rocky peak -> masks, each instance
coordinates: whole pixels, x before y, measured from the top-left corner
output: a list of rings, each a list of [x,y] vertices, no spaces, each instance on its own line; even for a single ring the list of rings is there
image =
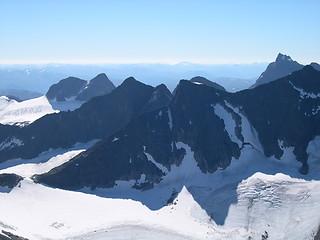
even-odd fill
[[[69,77],[67,78],[62,80],[58,82],[58,83],[51,86],[46,94],[47,98],[51,100],[55,99],[56,101],[61,102],[65,101],[69,98],[74,97],[86,86],[87,82],[87,81],[74,77]]]
[[[197,76],[195,77],[191,79],[190,78],[190,82],[197,84],[203,84],[208,86],[213,87],[217,89],[222,91],[226,91],[225,88],[220,85],[205,78],[200,76]]]
[[[297,62],[292,60],[290,56],[284,55],[280,53],[279,53],[277,57],[275,62],[270,63],[267,68],[260,76],[255,83],[249,88],[254,88],[260,85],[265,84],[278,79],[286,76],[290,74],[295,71],[297,71],[303,68],[303,65],[302,65]]]
[[[103,72],[94,78],[89,82],[87,84],[85,88],[80,92],[76,98],[77,100],[84,101],[89,101],[91,98],[104,95],[109,93],[116,88],[115,87],[114,85]]]
[[[284,62],[291,62],[293,61],[290,56],[279,53],[277,57],[275,62],[277,63]]]

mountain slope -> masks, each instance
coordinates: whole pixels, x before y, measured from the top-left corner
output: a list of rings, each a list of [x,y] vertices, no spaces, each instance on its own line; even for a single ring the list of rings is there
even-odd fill
[[[279,78],[284,77],[290,74],[295,71],[299,70],[303,68],[303,65],[302,65],[297,62],[292,60],[290,56],[284,55],[280,53],[279,53],[277,57],[275,62],[270,63],[267,68],[260,76],[255,83],[249,88],[254,88],[259,85],[268,83]]]
[[[143,184],[133,186],[144,189],[152,187],[161,181],[174,165],[178,167],[187,150],[176,143],[184,143],[192,149],[197,165],[203,173],[212,173],[218,170],[227,168],[230,164],[232,159],[238,159],[241,154],[241,150],[248,146],[268,157],[274,156],[280,160],[285,154],[286,148],[291,147],[295,158],[300,162],[300,172],[306,174],[308,170],[308,160],[307,148],[310,141],[320,134],[319,122],[320,96],[320,73],[310,66],[308,66],[286,77],[251,90],[247,90],[233,94],[220,91],[204,85],[197,85],[187,81],[181,81],[169,106],[146,113],[133,120],[127,126],[111,135],[91,149],[81,154],[67,163],[42,176],[38,176],[37,180],[56,187],[79,189],[83,187],[113,187],[117,180],[131,180],[138,181],[144,175]]]
[[[213,87],[217,89],[222,91],[226,91],[225,88],[216,83],[209,80],[203,77],[199,76],[195,77],[189,80],[192,82],[198,84],[196,83],[200,84],[204,84],[208,86]]]
[[[87,82],[78,78],[73,77],[69,77],[60,81],[56,84],[54,84],[51,86],[46,94],[46,97],[50,100],[55,100],[59,102],[65,101],[69,98],[73,98],[76,97],[79,92],[86,86]]]
[[[45,96],[40,97],[28,100],[22,102],[18,102],[14,100],[10,100],[6,97],[2,96],[0,99],[0,124],[15,125],[24,126],[29,124],[42,117],[47,114],[58,112],[59,111],[53,108],[53,107]]]
[[[115,87],[114,84],[110,81],[106,75],[106,74],[103,73],[98,75],[87,83],[85,87],[79,93],[76,97],[77,100],[84,101],[88,101],[92,98],[97,96],[101,96],[110,93],[113,89],[114,91]]]
[[[81,101],[88,101],[92,98],[97,96],[101,96],[110,93],[115,87],[113,84],[104,73],[103,73],[96,76],[96,77],[89,81],[82,80],[78,78],[72,77],[67,78],[62,80],[58,83],[51,86],[45,96],[50,100],[54,100],[58,102],[63,102],[69,99],[75,99]]]
[[[309,142],[316,136],[320,134],[320,130],[319,126],[320,118],[319,111],[320,107],[320,72],[310,66],[306,66],[302,70],[295,72],[288,76],[272,82],[266,85],[256,87],[254,91],[250,90],[245,90],[230,96],[230,102],[235,106],[241,108],[257,131],[266,156],[274,155],[279,158],[283,153],[280,142],[285,146],[293,146],[297,159],[303,163],[302,172],[307,172],[307,167],[306,163],[307,157],[306,149]]]
[[[109,94],[91,99],[90,101],[84,104],[78,109],[72,112],[61,112],[57,114],[47,115],[26,127],[21,129],[17,132],[13,131],[12,135],[7,136],[7,140],[1,144],[8,144],[14,139],[18,139],[22,143],[16,147],[2,149],[0,157],[0,161],[2,161],[18,157],[29,158],[37,156],[38,154],[51,148],[68,148],[78,142],[87,142],[94,139],[103,138],[126,125],[130,120],[138,115],[149,100],[154,92],[154,88],[141,83],[132,78],[128,78],[116,89]]]

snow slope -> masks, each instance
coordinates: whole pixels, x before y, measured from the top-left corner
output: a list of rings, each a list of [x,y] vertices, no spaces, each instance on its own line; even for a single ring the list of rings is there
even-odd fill
[[[0,96],[0,123],[8,125],[17,125],[22,126],[27,125],[31,123],[45,115],[61,111],[74,110],[80,107],[84,102],[74,100],[61,103],[53,102],[49,102],[47,98],[44,96],[28,100],[22,102],[18,102],[14,100],[10,100],[5,96]]]
[[[196,186],[183,187],[173,203],[158,210],[153,211],[137,201],[122,199],[101,198],[93,195],[50,188],[32,182],[28,177],[9,193],[0,193],[0,228],[31,239],[163,239],[251,239],[261,239],[261,236],[267,234],[270,239],[311,239],[317,229],[320,222],[320,190],[320,181],[308,181],[292,178],[283,174],[269,175],[258,173],[242,181],[237,185],[227,184],[218,189],[207,187],[204,192],[202,187]],[[202,192],[202,197],[209,205],[212,201],[216,204],[218,199],[223,198],[224,202],[234,197],[230,193],[236,191],[236,201],[230,205],[224,225],[216,224],[196,200],[192,197],[198,191]],[[214,207],[219,210],[219,205]]]

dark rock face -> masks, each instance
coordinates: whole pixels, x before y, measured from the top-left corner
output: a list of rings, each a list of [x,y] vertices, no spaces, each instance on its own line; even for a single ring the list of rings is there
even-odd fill
[[[62,80],[58,83],[51,86],[48,91],[46,95],[49,100],[55,100],[59,102],[67,101],[67,99],[72,98],[81,101],[89,101],[91,98],[104,95],[109,93],[116,88],[113,84],[104,73],[98,75],[89,82],[74,77],[70,77]]]
[[[123,127],[139,114],[149,101],[153,94],[155,89],[152,87],[141,83],[132,78],[128,78],[116,89],[109,94],[91,99],[90,101],[84,104],[78,109],[72,112],[63,112],[56,114],[47,115],[31,124],[25,127],[20,129],[8,126],[0,125],[0,129],[4,129],[5,133],[0,132],[0,139],[3,143],[7,139],[15,138],[21,140],[22,145],[11,148],[2,149],[0,156],[0,162],[17,157],[26,158],[31,158],[37,156],[38,154],[51,148],[68,148],[78,142],[87,142],[94,139],[102,139],[115,131]]]
[[[60,81],[60,82],[51,86],[46,94],[46,95],[49,100],[56,99],[56,101],[61,102],[65,101],[69,98],[77,96],[78,93],[86,86],[87,82],[78,78],[73,77],[69,77]]]
[[[300,64],[295,61],[294,61],[288,56],[279,53],[277,57],[275,62],[270,63],[267,68],[260,76],[257,80],[255,84],[254,84],[249,88],[254,88],[262,84],[265,84],[280,78],[288,75],[295,71],[299,70],[303,68],[303,65]]]
[[[213,172],[219,167],[227,167],[230,163],[232,157],[239,157],[240,153],[239,147],[229,139],[228,135],[224,129],[224,125],[221,119],[215,115],[212,106],[202,103],[215,103],[220,100],[219,95],[214,89],[203,85],[196,85],[187,81],[181,81],[177,89],[176,95],[168,107],[163,98],[154,98],[160,88],[157,88],[151,98],[154,105],[160,108],[144,113],[132,121],[122,129],[97,144],[92,148],[63,165],[46,174],[34,177],[36,181],[57,187],[72,189],[79,189],[83,187],[97,188],[114,187],[116,180],[135,180],[133,187],[144,190],[152,187],[154,183],[159,183],[166,172],[158,168],[152,161],[156,162],[169,171],[174,163],[179,166],[187,150],[177,147],[177,142],[183,142],[189,144],[194,151],[198,165],[203,172]],[[139,180],[142,174],[146,175],[144,181],[141,185]]]
[[[6,231],[2,230],[2,233],[0,233],[0,240],[27,240],[29,239],[18,236]]]
[[[148,112],[164,107],[168,106],[170,102],[172,99],[172,95],[171,93],[164,84],[160,84],[162,85],[157,86],[154,91],[152,95],[149,100],[143,108],[142,112]]]
[[[199,76],[192,78],[190,81],[194,83],[200,83],[217,89],[221,91],[226,91],[225,88],[220,85],[205,78],[200,76]]]
[[[320,226],[317,232],[314,237],[314,240],[320,240]]]
[[[224,97],[227,93],[215,89],[204,85],[196,85],[187,81],[181,81],[178,87],[174,98],[170,106],[172,114],[173,130],[176,141],[188,144],[194,152],[198,165],[203,172],[213,172],[219,167],[225,168],[229,165],[232,157],[239,157],[240,151],[236,144],[230,141],[223,122],[214,112],[213,105],[217,103],[222,103]]]
[[[15,174],[0,174],[0,186],[2,187],[6,187],[13,188],[18,185],[19,182],[23,179],[22,177]]]
[[[320,120],[320,73],[310,66],[306,66],[301,70],[271,83],[259,86],[254,89],[233,93],[224,92],[208,86],[194,84],[189,81],[182,80],[177,87],[175,94],[169,104],[157,98],[160,102],[152,101],[154,107],[131,120],[129,124],[110,135],[90,149],[64,164],[43,175],[36,176],[35,180],[52,186],[71,189],[79,189],[83,187],[111,187],[115,185],[117,180],[134,180],[133,187],[144,190],[161,181],[161,179],[173,165],[179,166],[187,150],[178,146],[178,141],[190,146],[198,166],[205,173],[211,173],[220,168],[227,168],[230,164],[232,157],[239,158],[241,149],[245,144],[253,145],[245,140],[242,125],[245,116],[257,131],[265,155],[280,158],[284,152],[279,145],[280,140],[285,147],[293,146],[297,159],[302,163],[301,172],[307,173],[308,167],[306,150],[308,143],[320,134],[319,124]],[[235,121],[235,133],[238,143],[233,141],[226,130],[225,122],[216,111],[217,105]],[[154,90],[150,95],[149,101],[156,95]],[[142,175],[146,176],[142,184],[139,180]]]
[[[98,75],[89,82],[87,84],[85,88],[77,95],[76,99],[82,101],[89,101],[91,98],[104,95],[109,93],[113,90],[115,89],[115,88],[114,84],[110,81],[106,75],[106,74],[103,73]]]
[[[309,142],[316,136],[320,134],[319,121],[320,123],[320,116],[317,109],[320,105],[320,98],[304,95],[303,92],[316,95],[320,93],[320,73],[310,66],[306,66],[302,70],[295,72],[288,76],[265,85],[256,87],[254,90],[245,90],[229,96],[229,101],[235,106],[241,107],[242,110],[246,115],[253,126],[258,132],[260,141],[263,146],[265,155],[268,156],[274,155],[279,158],[283,153],[279,146],[278,140],[282,140],[286,146],[293,146],[295,155],[299,161],[306,165],[307,156],[306,149]],[[306,166],[303,167],[302,172],[306,170]]]

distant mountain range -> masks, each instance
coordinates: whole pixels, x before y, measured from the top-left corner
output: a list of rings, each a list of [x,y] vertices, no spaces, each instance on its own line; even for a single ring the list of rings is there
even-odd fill
[[[99,73],[106,73],[112,82],[117,86],[121,84],[123,80],[130,76],[134,76],[138,79],[146,84],[154,86],[165,84],[171,92],[177,85],[181,79],[189,79],[196,76],[202,76],[218,83],[223,86],[229,91],[235,91],[247,88],[254,83],[255,79],[263,70],[268,63],[246,64],[216,64],[208,65],[187,63],[189,64],[120,64],[98,65],[49,64],[45,65],[0,65],[0,89],[14,89],[36,91],[45,94],[50,86],[56,83],[60,80],[72,76],[82,79],[91,79]],[[219,79],[224,76],[224,79]]]

